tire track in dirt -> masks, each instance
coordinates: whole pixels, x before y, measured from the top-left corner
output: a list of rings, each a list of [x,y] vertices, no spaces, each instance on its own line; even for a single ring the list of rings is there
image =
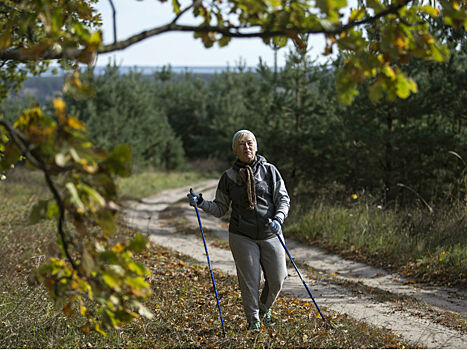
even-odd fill
[[[290,239],[286,239],[287,248],[298,265],[319,306],[335,313],[345,313],[357,319],[379,327],[389,329],[415,344],[429,348],[467,348],[467,293],[453,288],[424,287],[405,284],[403,279],[395,274],[391,274],[381,269],[341,258],[315,247],[306,247]],[[186,192],[192,187],[203,193],[205,198],[213,198],[218,180],[210,180],[192,186],[172,190],[167,190],[139,201],[128,201],[123,214],[123,219],[126,225],[141,232],[147,233],[151,241],[192,257],[201,263],[206,264],[206,258],[195,213],[186,203]],[[208,239],[208,248],[213,268],[232,275],[236,274],[234,262],[230,250],[220,248]],[[200,211],[204,231],[208,235],[226,241],[228,236],[226,223]],[[283,290],[283,294],[309,300],[309,296],[295,272],[291,266]],[[164,214],[170,208],[173,212],[169,220]],[[197,234],[181,233],[188,227]],[[445,319],[454,320],[454,324],[444,321]]]

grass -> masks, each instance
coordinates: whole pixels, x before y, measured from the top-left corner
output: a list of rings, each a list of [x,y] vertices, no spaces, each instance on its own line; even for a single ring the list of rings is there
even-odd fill
[[[378,266],[397,270],[414,280],[450,286],[455,285],[462,287],[467,287],[467,214],[464,203],[451,206],[440,206],[429,212],[425,207],[406,209],[383,209],[371,203],[370,197],[358,197],[345,204],[328,204],[322,200],[312,203],[301,216],[296,216],[287,228],[287,233],[307,244],[318,244],[328,249],[333,250],[357,260],[362,260]]]
[[[143,171],[126,178],[121,178],[117,180],[120,196],[123,198],[136,198],[140,199],[159,192],[162,190],[180,187],[184,185],[188,185],[212,178],[212,176],[205,176],[195,172],[171,172],[169,173],[161,171]]]
[[[224,348],[390,348],[411,347],[415,344],[407,344],[388,330],[375,328],[344,315],[335,316],[323,309],[327,317],[336,328],[331,330],[324,327],[311,303],[281,296],[274,309],[275,325],[257,332],[247,332],[236,279],[214,271],[228,337],[221,337],[219,316],[207,268],[196,264],[189,258],[152,244],[138,257],[153,273],[148,277],[153,293],[146,305],[156,316],[151,319],[140,319],[117,330],[109,330],[106,339],[92,331],[79,328],[85,323],[77,311],[68,318],[60,308],[51,301],[43,287],[29,284],[29,276],[48,256],[48,252],[55,243],[55,226],[53,222],[43,222],[33,225],[26,223],[30,208],[37,199],[48,194],[41,184],[41,175],[34,173],[26,175],[21,173],[0,184],[0,195],[4,202],[0,209],[0,234],[2,263],[0,269],[0,348]],[[127,239],[135,233],[122,228],[117,235],[122,239]],[[30,188],[32,183],[38,185],[36,190]]]

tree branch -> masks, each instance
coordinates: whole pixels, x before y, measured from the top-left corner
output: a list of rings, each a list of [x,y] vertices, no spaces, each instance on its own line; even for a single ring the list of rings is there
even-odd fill
[[[335,33],[335,34],[339,34],[340,33],[361,25],[368,24],[374,22],[380,18],[384,17],[390,14],[395,14],[404,7],[410,4],[413,0],[404,0],[399,4],[395,6],[389,6],[387,9],[376,14],[374,16],[368,17],[359,21],[352,21],[345,25],[341,27],[340,31]]]
[[[0,120],[0,125],[4,127],[11,136],[12,140],[26,157],[35,167],[43,172],[47,184],[54,197],[55,200],[59,208],[59,218],[57,224],[60,237],[62,241],[65,254],[67,258],[74,270],[78,271],[77,266],[69,252],[68,242],[65,236],[64,228],[65,214],[65,209],[63,201],[49,174],[49,170],[46,164],[41,160],[39,156],[33,154],[31,147],[26,138],[22,133],[12,127],[7,123]]]
[[[322,26],[318,28],[302,27],[290,27],[279,30],[263,30],[258,26],[251,27],[245,26],[235,27],[200,25],[202,26],[177,24],[176,21],[196,4],[196,1],[182,11],[170,22],[152,29],[143,31],[124,40],[114,42],[113,44],[104,45],[97,49],[97,54],[103,54],[123,50],[137,43],[158,35],[169,32],[217,33],[229,38],[268,38],[276,36],[289,36],[290,33],[299,34],[315,34],[336,35],[349,30],[353,28],[372,23],[390,14],[397,14],[399,10],[411,3],[414,0],[405,0],[398,4],[392,6],[372,16],[356,21],[352,21],[344,25],[336,25],[335,28],[326,29]],[[24,62],[43,59],[43,60],[67,58],[72,59],[76,59],[81,55],[83,50],[75,48],[60,50],[50,49],[45,52],[39,57],[28,57],[28,53],[25,49],[13,48],[12,49],[0,50],[0,60],[13,60]]]
[[[117,41],[117,36],[116,19],[116,10],[114,5],[113,0],[109,0],[110,5],[112,9],[113,28],[114,45]]]

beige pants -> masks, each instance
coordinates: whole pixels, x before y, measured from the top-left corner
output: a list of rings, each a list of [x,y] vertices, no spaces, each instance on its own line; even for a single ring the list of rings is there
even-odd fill
[[[254,240],[242,235],[231,233],[229,235],[229,243],[236,266],[238,279],[241,292],[244,309],[246,317],[249,322],[259,320],[259,310],[265,312],[273,305],[281,290],[284,281],[287,276],[286,259],[284,250],[277,236],[266,240]],[[260,297],[259,292],[261,281],[261,272],[263,272],[265,281]]]

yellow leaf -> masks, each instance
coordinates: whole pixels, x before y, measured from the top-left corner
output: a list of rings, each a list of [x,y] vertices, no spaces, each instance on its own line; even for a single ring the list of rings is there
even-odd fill
[[[351,12],[350,18],[349,16],[349,21],[354,21],[359,20],[363,18],[365,14],[365,9],[362,7],[358,7],[360,8],[354,9]]]
[[[54,99],[53,100],[53,105],[55,110],[55,114],[56,114],[59,120],[59,122],[62,122],[64,117],[65,117],[66,107],[66,105],[64,101],[60,98],[56,98]]]
[[[397,37],[396,41],[395,39],[395,45],[399,47],[404,47],[406,46],[406,42],[400,37]]]
[[[125,247],[119,242],[112,248],[113,251],[119,253],[117,252],[121,252],[123,251]]]
[[[85,306],[81,305],[80,309],[80,313],[82,316],[86,316],[86,314],[87,308]]]
[[[440,13],[440,10],[432,7],[428,5],[426,5],[422,7],[422,10],[429,15],[434,18],[438,17]]]
[[[99,31],[95,31],[97,32],[93,32],[89,40],[88,39],[87,48],[93,50],[94,50],[101,44],[102,40],[102,33]]]
[[[383,72],[386,76],[392,80],[394,80],[396,77],[394,70],[391,67],[387,65],[386,64],[383,68]]]
[[[67,125],[76,130],[79,130],[86,131],[86,127],[85,126],[80,120],[75,117],[69,117],[67,120]]]
[[[106,332],[101,329],[99,325],[95,320],[94,322],[95,326],[95,330],[105,337],[106,337]]]

